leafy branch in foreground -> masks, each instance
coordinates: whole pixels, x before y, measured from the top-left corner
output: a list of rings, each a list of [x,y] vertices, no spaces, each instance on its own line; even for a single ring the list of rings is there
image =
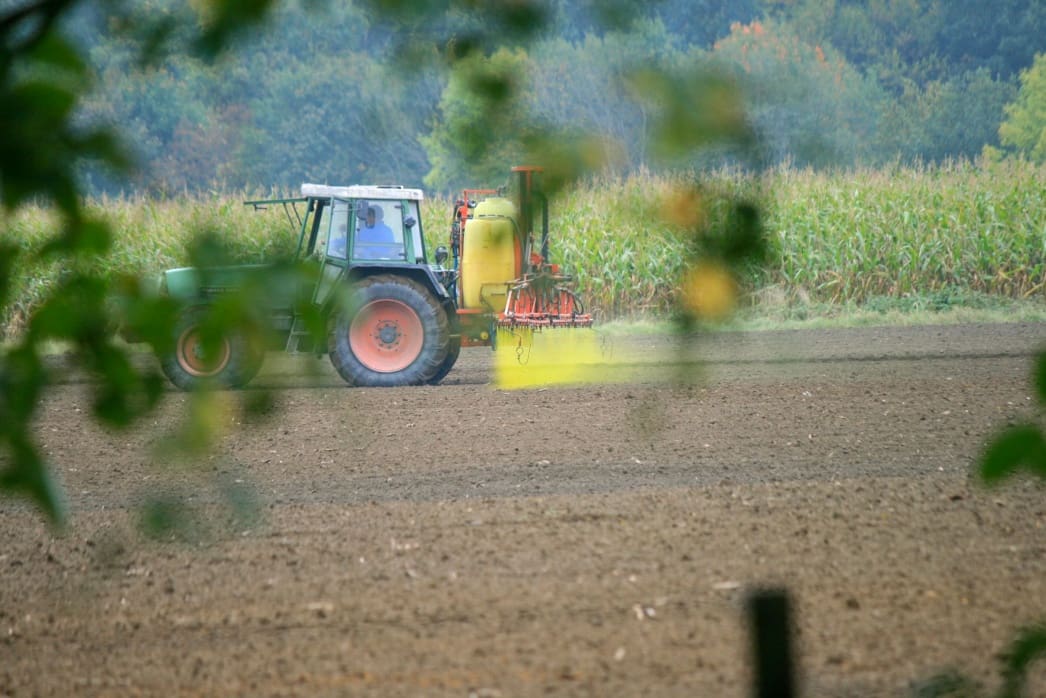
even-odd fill
[[[1009,426],[991,440],[981,457],[978,466],[981,477],[988,485],[994,485],[1024,469],[1046,482],[1046,439],[1041,424],[1029,421]],[[1003,655],[1003,683],[999,694],[1000,698],[1018,698],[1023,695],[1029,667],[1035,660],[1046,657],[1046,625],[1041,623],[1021,630]],[[1032,376],[1040,418],[1046,411],[1046,349],[1036,355]]]
[[[1046,481],[1046,438],[1040,425],[1030,421],[1010,426],[996,436],[988,446],[981,459],[980,470],[983,479],[990,484],[996,483],[1024,468]],[[1036,357],[1033,378],[1040,415],[1046,410],[1046,350]]]
[[[29,321],[25,332],[13,345],[0,351],[0,491],[30,498],[54,523],[63,524],[66,514],[60,491],[32,435],[32,421],[43,394],[53,378],[41,354],[45,342],[57,341],[70,345],[77,364],[92,375],[92,410],[102,424],[125,427],[157,405],[162,393],[162,379],[156,370],[135,368],[126,349],[113,340],[113,327],[125,323],[152,345],[161,347],[167,342],[174,310],[169,300],[155,296],[136,279],[122,278],[112,283],[99,274],[95,265],[111,251],[113,234],[109,225],[84,213],[76,173],[78,163],[97,161],[118,174],[128,174],[133,164],[112,128],[79,125],[75,109],[90,88],[90,72],[83,52],[64,36],[61,25],[78,4],[73,0],[41,0],[6,9],[0,16],[0,101],[5,107],[0,113],[0,198],[6,222],[17,210],[34,202],[52,203],[58,214],[58,230],[38,249],[24,250],[11,243],[0,243],[0,309],[10,302],[17,270],[39,264],[58,265],[62,275]],[[273,0],[248,0],[244,2],[213,2],[198,41],[198,50],[210,57],[245,23],[260,21]],[[104,9],[119,11],[123,3],[109,0]]]

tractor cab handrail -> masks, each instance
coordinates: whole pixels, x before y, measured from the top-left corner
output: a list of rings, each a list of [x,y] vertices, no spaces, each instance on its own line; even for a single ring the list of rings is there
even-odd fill
[[[290,197],[288,198],[264,199],[243,201],[244,205],[252,206],[257,209],[269,204],[285,204],[302,203],[307,201],[307,197]]]
[[[269,204],[282,205],[286,217],[291,226],[292,232],[296,232],[303,226],[303,220],[296,204],[300,203],[304,203],[309,200],[304,197],[250,200],[244,202],[244,206],[252,206],[256,211],[261,210],[267,210]]]

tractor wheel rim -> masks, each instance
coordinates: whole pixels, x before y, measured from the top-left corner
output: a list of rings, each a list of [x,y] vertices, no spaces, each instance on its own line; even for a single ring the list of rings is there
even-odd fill
[[[198,329],[194,327],[186,329],[177,340],[176,352],[178,363],[182,370],[195,377],[212,377],[221,372],[228,365],[231,354],[231,349],[228,339],[223,339],[214,356],[206,356]]]
[[[420,317],[410,306],[397,300],[382,299],[368,303],[359,310],[351,324],[348,335],[351,350],[360,363],[368,369],[380,373],[392,373],[400,371],[411,365],[423,351],[424,331]]]

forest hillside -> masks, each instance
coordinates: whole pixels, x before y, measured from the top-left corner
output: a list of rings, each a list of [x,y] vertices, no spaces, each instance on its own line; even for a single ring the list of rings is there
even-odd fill
[[[845,0],[666,0],[650,3],[598,3],[570,0],[533,3],[534,37],[497,50],[469,45],[472,37],[497,35],[498,27],[475,28],[476,18],[451,8],[434,28],[385,11],[380,22],[368,10],[372,3],[287,0],[214,62],[178,48],[178,37],[164,36],[167,52],[139,60],[150,38],[123,28],[134,24],[106,12],[106,4],[78,8],[68,29],[90,58],[92,87],[77,117],[81,123],[116,126],[140,165],[130,184],[98,167],[82,168],[84,188],[93,195],[134,189],[164,194],[249,188],[290,191],[302,182],[393,182],[445,192],[497,176],[525,152],[516,141],[538,128],[587,138],[598,162],[617,174],[671,168],[722,167],[734,154],[714,149],[684,158],[664,158],[652,140],[652,125],[663,95],[645,90],[644,71],[654,69],[668,81],[665,92],[684,92],[693,75],[713,75],[740,88],[756,147],[745,163],[773,167],[783,164],[817,169],[929,164],[1034,151],[1043,118],[1008,130],[1046,29],[1046,4],[1033,0],[867,1]],[[460,83],[481,81],[493,75],[511,81],[515,95],[491,116]],[[178,0],[143,0],[138,11],[151,16],[192,12]],[[470,49],[470,60],[446,60],[461,45]]]

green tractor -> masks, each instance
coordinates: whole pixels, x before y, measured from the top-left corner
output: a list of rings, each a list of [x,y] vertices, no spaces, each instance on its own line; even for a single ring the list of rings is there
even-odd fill
[[[569,286],[571,279],[548,261],[548,206],[536,183],[540,167],[517,167],[518,185],[515,200],[503,199],[498,190],[466,190],[466,198],[455,203],[450,241],[455,252],[451,268],[441,266],[449,255],[442,245],[435,251],[435,264],[428,264],[420,214],[422,191],[396,186],[338,186],[303,184],[300,197],[246,202],[258,208],[282,206],[298,235],[296,261],[311,272],[306,282],[301,275],[280,275],[274,265],[172,269],[162,275],[160,290],[181,307],[170,347],[159,356],[164,373],[180,389],[191,390],[201,386],[242,387],[258,373],[267,350],[282,349],[290,353],[326,354],[348,385],[389,387],[438,383],[451,371],[463,346],[503,344],[514,357],[521,342],[551,334],[563,336],[564,328],[589,328],[593,321]],[[209,308],[245,289],[261,332],[247,332],[218,324]],[[475,191],[492,195],[481,203],[468,197]],[[558,354],[554,339],[549,353]]]
[[[250,265],[204,269],[180,268],[163,272],[159,289],[183,307],[176,324],[171,349],[159,357],[164,374],[180,389],[191,390],[205,384],[241,388],[259,372],[267,350],[280,348],[292,353],[328,353],[335,368],[348,384],[360,386],[402,386],[439,382],[452,368],[460,349],[454,301],[446,289],[448,271],[427,262],[420,212],[422,191],[398,187],[302,185],[301,197],[245,202],[257,208],[282,205],[299,235],[296,258],[316,267],[310,281],[267,285],[269,278],[279,278],[271,265]],[[230,332],[209,343],[206,326],[209,305],[252,284],[266,292],[259,294],[268,326],[264,343],[244,332]],[[307,326],[301,309],[311,303],[330,329],[321,341]],[[348,303],[340,290],[352,288]],[[442,260],[446,252],[439,250],[436,257]]]

